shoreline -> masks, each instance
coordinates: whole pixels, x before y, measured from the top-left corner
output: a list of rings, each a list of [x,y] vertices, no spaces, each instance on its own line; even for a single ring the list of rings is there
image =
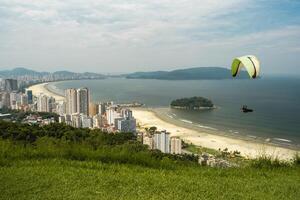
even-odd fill
[[[177,136],[187,143],[191,143],[197,146],[200,146],[217,150],[222,149],[228,148],[229,151],[233,151],[237,150],[241,152],[241,154],[247,158],[255,158],[261,155],[266,155],[283,160],[287,160],[292,159],[297,152],[297,150],[295,150],[279,146],[276,146],[269,143],[264,143],[259,141],[247,140],[240,138],[232,138],[226,135],[222,135],[216,131],[210,130],[211,131],[203,130],[197,130],[179,125],[168,121],[161,118],[153,109],[147,108],[134,108],[132,113],[143,130],[145,127],[156,126],[160,130],[166,130],[170,132],[171,136]]]
[[[48,96],[54,97],[56,101],[61,102],[59,101],[64,101],[65,99],[65,97],[57,93],[52,92],[54,91],[49,90],[49,88],[47,87],[50,82],[46,82],[44,83],[36,84],[31,86],[25,89],[28,90],[32,90],[32,92],[33,96],[37,96],[41,94],[44,94]]]
[[[156,109],[146,108],[131,108],[133,112],[134,117],[137,119],[137,123],[143,127],[156,126],[160,130],[165,129],[172,134],[170,136],[178,136],[186,142],[195,144],[197,146],[201,146],[217,150],[220,148],[222,149],[228,148],[229,151],[233,151],[238,150],[246,157],[252,158],[264,154],[286,160],[293,158],[298,149],[296,150],[286,147],[279,146],[271,143],[265,143],[261,141],[254,140],[250,138],[244,138],[241,136],[236,136],[239,138],[233,138],[216,130],[210,130],[204,129],[187,127],[165,119],[154,110]],[[46,95],[54,97],[58,101],[64,101],[65,97],[60,94],[53,91],[48,88],[49,81],[45,83],[37,84],[29,87],[28,90],[32,90],[34,96],[37,96],[42,93]]]

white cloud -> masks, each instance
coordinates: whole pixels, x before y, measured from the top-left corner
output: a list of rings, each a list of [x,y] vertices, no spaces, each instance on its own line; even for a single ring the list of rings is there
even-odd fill
[[[263,50],[269,52],[279,52],[272,48],[291,49],[295,52],[299,43],[296,36],[299,32],[298,26],[283,29],[269,30],[252,33],[239,33],[238,14],[256,5],[254,1],[244,0],[149,0],[132,1],[110,0],[67,0],[63,1],[55,0],[1,0],[0,5],[0,66],[13,66],[22,65],[39,68],[44,68],[64,66],[76,71],[88,70],[99,71],[108,71],[145,70],[187,66],[227,65],[229,57],[240,52],[248,52],[259,53]],[[236,14],[238,17],[229,17]],[[87,66],[84,70],[81,66]]]

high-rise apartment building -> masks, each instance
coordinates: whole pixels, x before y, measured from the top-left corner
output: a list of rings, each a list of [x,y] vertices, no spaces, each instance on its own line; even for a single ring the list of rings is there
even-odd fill
[[[89,116],[92,117],[96,115],[97,114],[98,114],[99,105],[98,105],[94,103],[90,102],[89,105]]]
[[[9,92],[13,91],[17,91],[18,89],[18,84],[17,80],[13,79],[4,79],[4,90]]]
[[[66,90],[65,89],[66,103],[66,114],[72,115],[73,114],[77,113],[77,90],[73,88],[71,88]]]
[[[32,104],[33,102],[33,97],[32,90],[28,90],[26,91],[27,99],[28,104]]]
[[[170,151],[170,137],[169,133],[166,132],[166,131],[162,131],[159,133],[155,133],[154,136],[154,148],[159,150],[164,153],[169,153]]]
[[[88,117],[89,113],[89,107],[90,99],[89,92],[88,88],[79,88],[81,89],[77,89],[77,112],[81,114],[87,115]]]
[[[181,152],[182,148],[182,142],[180,138],[175,137],[171,137],[170,144],[171,142],[171,149],[170,153],[175,154],[181,154],[182,150]]]
[[[52,112],[55,104],[55,99],[53,97],[49,97],[45,95],[41,94],[38,96],[37,103],[37,111],[42,112]]]
[[[113,126],[115,125],[115,120],[116,118],[120,118],[121,116],[119,112],[118,111],[118,107],[113,105],[108,107],[107,106],[106,115],[107,119],[107,123],[110,125],[114,125]]]

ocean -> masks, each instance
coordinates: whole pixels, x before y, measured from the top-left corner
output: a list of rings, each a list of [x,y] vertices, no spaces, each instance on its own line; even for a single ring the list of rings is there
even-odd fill
[[[64,89],[74,87],[86,87],[90,88],[91,92],[92,101],[97,102],[113,101],[117,103],[137,102],[144,103],[146,107],[153,108],[162,117],[176,123],[195,128],[204,129],[208,131],[218,132],[233,137],[245,137],[253,139],[264,140],[293,147],[300,148],[300,78],[294,78],[264,77],[260,79],[250,80],[239,80],[235,79],[225,80],[182,80],[178,81],[160,80],[129,79],[121,78],[110,78],[102,80],[87,80],[54,82],[49,84],[50,89],[62,94]],[[170,109],[169,104],[173,100],[178,98],[200,96],[211,99],[217,108],[213,110],[190,111]],[[242,105],[248,105],[248,107],[254,109],[254,113],[242,113],[240,109]]]

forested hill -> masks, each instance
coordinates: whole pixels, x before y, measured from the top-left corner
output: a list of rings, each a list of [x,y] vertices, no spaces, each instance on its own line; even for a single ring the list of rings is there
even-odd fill
[[[151,79],[172,80],[204,80],[225,79],[230,79],[232,78],[231,74],[231,70],[226,68],[220,67],[199,67],[195,68],[181,69],[170,71],[164,71],[142,72],[136,72],[131,74],[127,74],[125,78],[132,79]],[[235,78],[240,78],[244,79],[249,77],[247,73],[248,72],[243,71]]]

